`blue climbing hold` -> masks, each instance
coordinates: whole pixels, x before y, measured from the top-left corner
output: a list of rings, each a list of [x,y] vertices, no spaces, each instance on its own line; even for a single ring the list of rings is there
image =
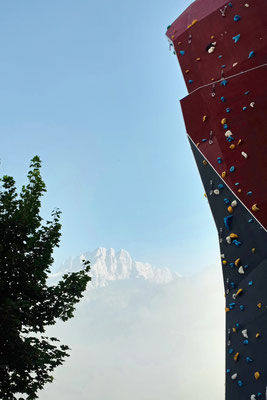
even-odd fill
[[[248,222],[248,223],[252,223],[253,221],[253,219],[249,219]]]
[[[257,397],[260,397],[258,398],[262,397],[262,393],[260,392],[258,392]]]
[[[226,108],[226,112],[229,113],[231,112],[231,108]]]
[[[244,265],[243,269],[244,267],[244,269],[248,269],[248,265]]]
[[[228,368],[226,371],[226,373],[230,373],[232,371]]]
[[[234,289],[236,286],[237,285],[233,282],[230,282],[230,286]],[[233,264],[233,263],[232,262],[232,264]]]
[[[255,56],[255,52],[254,51],[250,51],[248,58],[249,58],[249,59],[254,57]]]
[[[219,55],[218,58],[221,59],[222,57],[222,55]]]
[[[242,242],[239,241],[235,239],[231,242],[234,244],[236,245],[234,246],[240,247],[242,243]]]
[[[223,162],[221,157],[218,157],[217,160],[218,164],[222,164],[222,162]]]
[[[207,141],[207,139],[202,139],[202,141],[203,143]]]
[[[234,263],[231,263],[229,264],[231,268],[234,268],[235,264],[234,266]],[[233,284],[234,286],[231,286],[234,288],[235,287],[235,284]]]
[[[230,135],[227,139],[228,142],[230,142],[234,141],[234,138],[231,136]]]
[[[235,171],[235,167],[233,166],[231,166],[229,170],[230,172],[234,172]]]
[[[226,124],[224,124],[223,127],[226,131],[228,129],[228,125]]]
[[[238,330],[240,328],[240,324],[238,323],[235,324],[235,325]]]
[[[254,285],[253,284],[253,281],[251,281],[247,284],[250,286]]]
[[[223,184],[219,184],[218,187],[219,191],[220,190],[224,188],[224,185]]]
[[[225,227],[229,230],[230,230],[230,226],[232,221],[231,221],[233,217],[234,216],[230,215],[225,217],[224,216],[224,221]]]
[[[247,95],[251,92],[249,91],[247,91],[243,94]]]
[[[239,186],[240,184],[241,183],[237,182],[236,181],[235,186]]]
[[[245,386],[244,385],[242,380],[239,380],[238,382],[238,386],[241,387]]]
[[[229,204],[230,202],[231,201],[227,198],[224,198],[224,202],[225,204]]]
[[[221,86],[226,86],[228,83],[229,82],[225,79],[221,81]]]
[[[247,108],[245,105],[242,109],[243,109],[244,112],[245,110],[246,112]]]
[[[223,69],[227,66],[225,64],[220,67]]]
[[[237,35],[232,38],[236,44],[240,39],[240,36],[242,35],[239,34]]]
[[[229,308],[232,309],[235,307],[235,303],[234,302],[229,304]]]
[[[233,349],[229,349],[228,353],[231,355],[232,353],[233,355],[234,350]]]
[[[240,305],[240,309],[242,312],[245,308],[245,306],[244,305]]]
[[[251,196],[252,195],[252,191],[250,191],[246,193],[248,194],[246,195]]]
[[[184,49],[183,51],[182,49],[180,52],[181,55],[184,55],[185,53]]]
[[[248,344],[248,340],[246,338],[243,342],[244,345],[247,345]]]
[[[228,4],[229,7],[232,7],[232,3],[230,1]]]
[[[188,84],[192,84],[194,81],[190,79],[188,82],[190,83]]]
[[[235,23],[236,22],[240,20],[241,18],[239,15],[235,15],[234,18]]]
[[[246,357],[246,362],[249,363],[253,362],[253,359],[249,357]]]
[[[226,101],[225,97],[222,96],[221,98],[221,102],[225,102]]]

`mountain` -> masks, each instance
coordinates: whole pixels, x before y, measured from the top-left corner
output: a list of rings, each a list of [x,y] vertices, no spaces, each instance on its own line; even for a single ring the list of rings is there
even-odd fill
[[[160,268],[154,267],[149,263],[137,261],[133,260],[128,251],[124,250],[123,249],[117,252],[112,248],[108,249],[101,247],[92,252],[87,252],[78,256],[68,258],[62,265],[57,273],[52,275],[53,279],[59,277],[64,273],[79,270],[82,266],[82,260],[89,260],[91,264],[91,274],[92,280],[88,287],[90,288],[104,287],[112,282],[117,281],[132,281],[138,279],[144,282],[155,285],[164,285],[175,280],[181,276],[176,272],[171,271],[169,268],[165,267]]]

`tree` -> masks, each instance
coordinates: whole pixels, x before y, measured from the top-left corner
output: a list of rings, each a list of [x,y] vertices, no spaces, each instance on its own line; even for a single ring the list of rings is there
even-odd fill
[[[0,399],[5,400],[12,400],[17,399],[19,395],[29,400],[38,399],[37,393],[47,382],[52,382],[53,378],[51,374],[57,366],[61,365],[69,354],[69,347],[65,345],[60,345],[57,338],[46,336],[45,331],[47,326],[55,324],[58,319],[64,321],[72,318],[76,303],[80,301],[88,283],[91,279],[88,274],[90,269],[89,261],[85,261],[81,271],[64,275],[57,285],[49,286],[47,281],[53,261],[52,255],[54,248],[59,246],[61,225],[59,221],[61,212],[56,208],[52,213],[52,218],[44,224],[40,215],[41,197],[47,190],[40,174],[41,162],[39,157],[35,156],[31,161],[27,186],[23,186],[20,195],[17,194],[14,178],[5,175],[1,180],[0,197],[0,346]]]

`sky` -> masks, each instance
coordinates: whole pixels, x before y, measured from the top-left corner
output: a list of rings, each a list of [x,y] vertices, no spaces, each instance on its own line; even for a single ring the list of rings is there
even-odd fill
[[[60,248],[55,251],[55,269],[67,258],[102,247],[128,250],[135,260],[149,262],[156,266],[167,266],[185,275],[189,275],[217,262],[219,251],[214,223],[206,200],[203,195],[203,187],[187,139],[179,102],[187,93],[176,57],[169,50],[165,34],[166,28],[191,2],[187,0],[147,1],[135,0],[104,0],[99,2],[88,0],[55,0],[37,1],[29,0],[25,2],[5,2],[1,4],[0,23],[1,73],[0,122],[1,135],[0,174],[13,175],[19,188],[25,182],[30,160],[36,153],[43,161],[42,175],[48,189],[43,199],[42,215],[47,219],[55,206],[62,211],[62,236]]]

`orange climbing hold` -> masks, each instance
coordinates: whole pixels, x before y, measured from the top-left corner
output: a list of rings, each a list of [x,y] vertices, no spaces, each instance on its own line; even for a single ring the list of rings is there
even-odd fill
[[[258,371],[254,373],[254,376],[257,381],[260,377],[260,371],[259,373]]]
[[[233,213],[233,207],[231,206],[230,205],[227,209],[227,210],[230,214]]]
[[[258,339],[260,337],[260,333],[256,333],[256,338]]]
[[[227,306],[225,309],[226,312],[229,312],[230,310]]]
[[[262,307],[262,303],[258,303],[257,306],[259,309]]]
[[[237,145],[240,145],[242,143],[242,139],[239,139]]]
[[[207,121],[207,115],[204,115],[202,119],[204,123],[205,122]]]
[[[257,203],[255,203],[252,207],[252,211],[254,211],[255,212],[260,210],[257,205]]]
[[[237,259],[236,259],[234,263],[236,267],[238,267],[240,263],[240,258],[239,258]]]
[[[234,360],[237,361],[239,357],[239,352],[237,352],[234,357]]]
[[[223,171],[221,175],[223,179],[224,178],[226,177],[226,171]]]
[[[191,71],[188,69],[184,72],[187,74]]]
[[[226,118],[222,118],[221,123],[222,125],[226,124],[227,120]]]
[[[235,145],[233,144],[232,144],[228,147],[232,150],[235,149]]]
[[[231,233],[230,236],[231,239],[237,239],[238,237],[238,235],[234,233]]]
[[[188,25],[188,29],[189,28],[196,24],[198,21],[197,19],[194,19],[190,25]]]

